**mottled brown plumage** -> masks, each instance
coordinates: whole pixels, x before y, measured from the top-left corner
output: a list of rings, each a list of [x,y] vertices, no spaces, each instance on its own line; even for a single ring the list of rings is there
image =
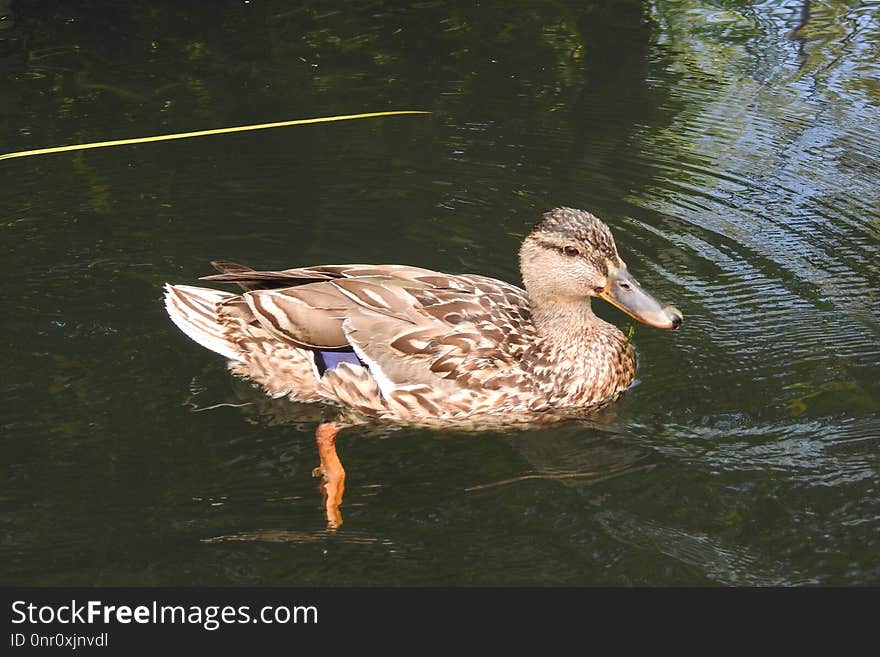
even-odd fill
[[[544,215],[524,241],[519,255],[525,290],[505,282],[474,274],[452,275],[403,265],[330,265],[275,271],[255,271],[228,261],[212,263],[221,273],[203,280],[237,284],[245,291],[241,294],[184,286],[166,286],[166,307],[173,321],[197,342],[229,358],[231,371],[263,386],[270,395],[301,401],[335,403],[362,417],[403,423],[506,423],[575,414],[613,400],[629,386],[635,375],[635,358],[626,338],[616,327],[597,318],[590,309],[590,297],[600,295],[654,326],[678,327],[681,313],[648,297],[626,271],[607,226],[588,212],[560,207]],[[321,372],[316,351],[352,348],[365,366],[345,362]]]

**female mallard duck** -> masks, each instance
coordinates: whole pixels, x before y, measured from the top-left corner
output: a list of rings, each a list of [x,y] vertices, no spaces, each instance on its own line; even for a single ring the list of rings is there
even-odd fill
[[[588,212],[560,207],[543,215],[521,245],[519,256],[525,290],[505,282],[474,274],[452,275],[404,265],[328,265],[277,271],[257,271],[229,262],[212,263],[221,273],[201,280],[238,283],[245,291],[242,295],[183,285],[166,285],[165,306],[173,322],[194,341],[228,358],[230,371],[260,384],[270,395],[299,401],[335,403],[370,418],[403,423],[507,422],[592,408],[616,399],[633,381],[636,369],[633,351],[622,331],[592,314],[590,297],[599,296],[643,322],[659,328],[679,328],[682,313],[650,296],[628,272],[606,224]]]
[[[421,424],[459,424],[470,428],[491,427],[512,422],[566,417],[616,399],[631,383],[635,375],[635,357],[627,339],[617,328],[593,315],[589,299],[598,295],[647,324],[661,328],[679,328],[683,315],[647,294],[625,268],[608,227],[591,213],[562,207],[546,213],[521,244],[520,265],[525,289],[480,275],[451,275],[403,265],[329,265],[278,271],[257,271],[230,262],[211,263],[223,273],[202,279],[237,283],[246,292],[237,294],[190,286],[166,285],[165,306],[173,322],[197,343],[228,358],[230,371],[260,384],[272,396],[307,402],[332,402],[367,418]],[[332,422],[319,425],[316,436],[321,465],[312,473],[323,478],[322,490],[327,521],[331,529],[340,526],[345,473],[334,446],[341,424]]]

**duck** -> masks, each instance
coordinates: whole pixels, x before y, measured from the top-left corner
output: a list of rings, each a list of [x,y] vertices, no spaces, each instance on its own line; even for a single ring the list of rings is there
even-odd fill
[[[172,322],[198,344],[226,358],[229,371],[260,386],[271,397],[333,405],[340,411],[333,420],[319,422],[314,435],[320,463],[311,473],[319,478],[327,529],[339,529],[346,473],[335,447],[340,430],[352,424],[373,421],[475,430],[553,422],[590,413],[618,399],[636,379],[636,358],[628,337],[612,324],[597,317],[590,306],[594,296],[607,301],[643,323],[660,329],[678,329],[684,320],[681,311],[652,297],[635,279],[620,256],[609,227],[592,212],[560,206],[543,214],[521,243],[518,256],[523,287],[478,274],[450,274],[408,265],[322,265],[262,272],[224,259],[210,263],[218,273],[199,280],[239,286],[239,293],[186,285],[165,284],[164,305]]]
[[[592,212],[560,206],[543,214],[522,242],[518,255],[523,287],[478,274],[450,274],[408,265],[323,265],[262,272],[227,260],[211,262],[218,273],[199,280],[238,285],[239,293],[185,285],[165,284],[165,308],[173,323],[198,344],[226,358],[230,372],[260,385],[271,397],[332,404],[360,418],[403,424],[509,423],[582,412],[612,403],[631,385],[636,375],[636,358],[630,341],[620,329],[594,315],[591,299],[601,298],[649,326],[677,330],[684,320],[681,311],[652,297],[635,279],[620,256],[609,227]]]

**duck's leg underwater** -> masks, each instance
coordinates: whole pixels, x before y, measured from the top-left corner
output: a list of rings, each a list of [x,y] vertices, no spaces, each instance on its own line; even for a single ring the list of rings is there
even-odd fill
[[[321,464],[312,471],[313,477],[323,477],[321,486],[328,527],[332,529],[338,528],[343,522],[339,508],[341,504],[344,491],[345,471],[336,452],[336,438],[342,427],[332,422],[326,422],[319,425],[316,430],[316,443]]]

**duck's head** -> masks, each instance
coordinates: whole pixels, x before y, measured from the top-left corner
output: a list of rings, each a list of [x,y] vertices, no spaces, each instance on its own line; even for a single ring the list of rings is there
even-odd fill
[[[683,317],[680,311],[659,301],[643,289],[629,271],[619,255],[610,230],[600,219],[588,212],[569,208],[557,208],[543,215],[525,239],[520,250],[520,265],[525,287],[533,301],[561,302],[568,301],[583,301],[594,296],[599,296],[643,323],[659,328],[677,328],[681,325]]]

